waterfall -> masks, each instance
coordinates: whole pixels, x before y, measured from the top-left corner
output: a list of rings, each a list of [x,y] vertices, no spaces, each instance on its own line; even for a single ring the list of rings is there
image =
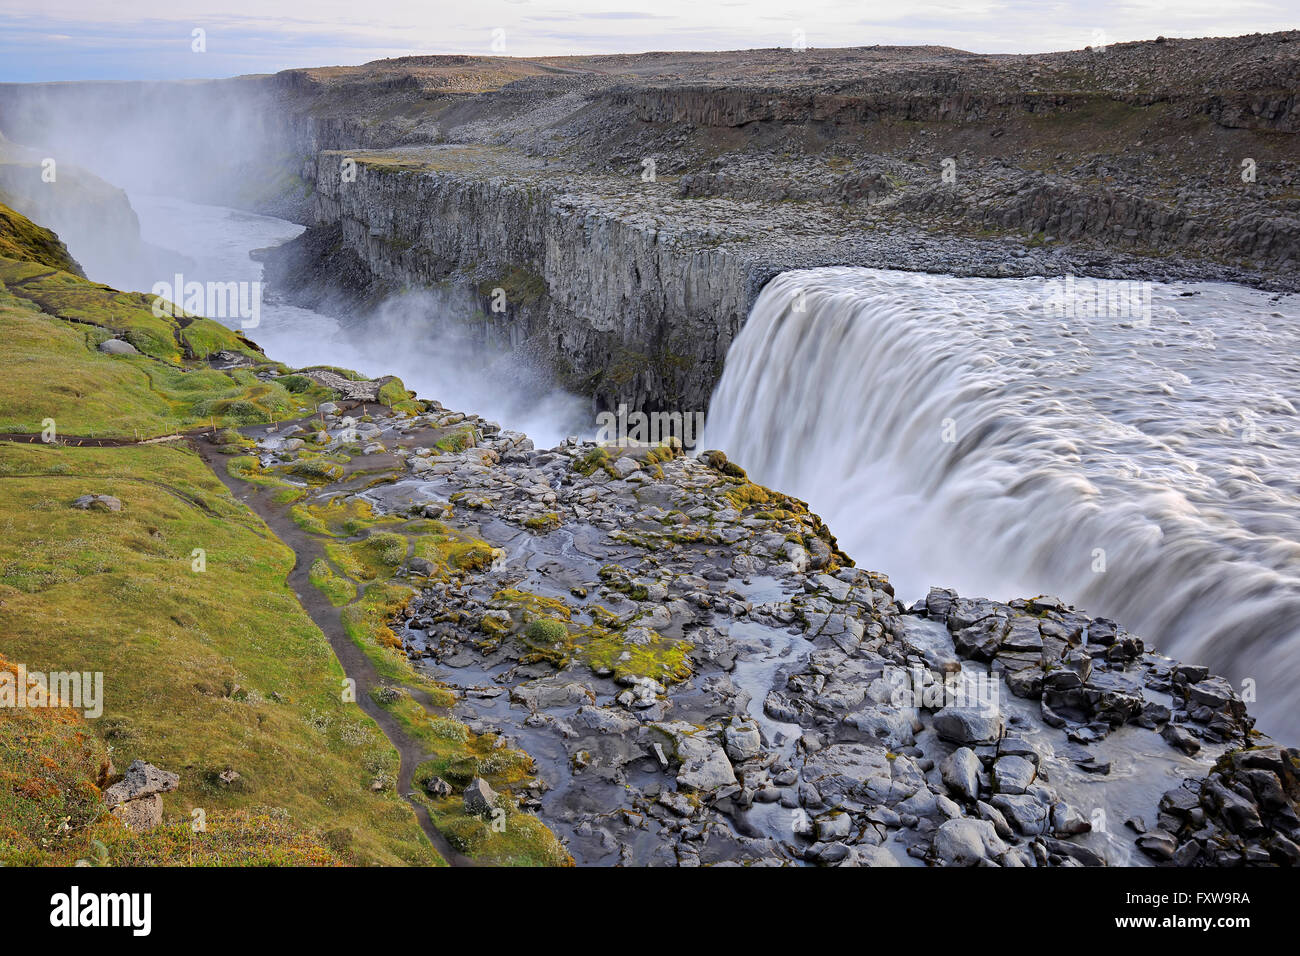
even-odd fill
[[[936,585],[1003,600],[1052,593],[1092,614],[1112,617],[1164,654],[1223,673],[1247,697],[1263,731],[1294,738],[1300,727],[1300,444],[1296,408],[1300,401],[1300,301],[1224,284],[1144,285],[1128,310],[1126,283],[1095,281],[969,279],[853,268],[784,272],[765,287],[731,350],[712,400],[701,448],[721,448],[757,481],[809,500],[859,565],[889,573],[901,598],[910,601]]]

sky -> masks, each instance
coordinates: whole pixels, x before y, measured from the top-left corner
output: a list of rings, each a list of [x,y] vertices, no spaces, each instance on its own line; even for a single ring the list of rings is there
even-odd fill
[[[523,56],[790,46],[835,47],[881,44],[937,44],[983,53],[1047,52],[1157,37],[1223,36],[1291,29],[1300,25],[1300,9],[1294,0],[1185,0],[1175,3],[1152,0],[679,0],[115,0],[5,0],[0,17],[0,81],[174,79],[265,73],[296,67],[351,64],[406,54],[452,53]]]

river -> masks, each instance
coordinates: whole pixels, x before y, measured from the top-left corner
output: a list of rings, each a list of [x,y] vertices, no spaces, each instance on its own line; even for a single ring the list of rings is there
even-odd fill
[[[318,364],[344,367],[371,376],[397,374],[409,388],[452,409],[473,412],[528,434],[541,447],[551,447],[567,436],[593,430],[586,401],[554,388],[533,370],[521,368],[504,352],[487,348],[432,297],[415,294],[391,299],[366,316],[333,316],[287,304],[267,284],[258,326],[242,330],[272,358],[298,368]],[[133,193],[129,197],[140,221],[141,235],[145,243],[181,254],[191,262],[183,267],[184,282],[262,282],[264,269],[249,253],[291,240],[303,232],[303,227],[282,219],[170,197]],[[95,275],[91,278],[113,284],[115,277]],[[171,274],[157,280],[172,283]]]

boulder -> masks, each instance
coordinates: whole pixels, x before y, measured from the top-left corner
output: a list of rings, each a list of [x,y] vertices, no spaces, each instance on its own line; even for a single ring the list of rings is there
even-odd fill
[[[497,808],[499,796],[481,777],[474,777],[466,787],[463,794],[464,807],[467,813],[478,816],[489,815]]]
[[[137,832],[151,829],[161,824],[163,817],[162,793],[175,790],[179,782],[179,775],[162,770],[137,758],[131,765],[122,780],[107,788],[103,795],[104,803],[110,810],[127,828]]]
[[[961,747],[942,761],[940,768],[940,774],[945,785],[954,796],[970,801],[978,799],[979,793],[978,777],[981,767],[977,756],[969,748]]]
[[[112,806],[153,795],[174,791],[179,784],[179,775],[162,770],[137,758],[128,768],[123,779],[109,787],[104,793],[105,804]]]
[[[140,354],[134,346],[125,340],[117,339],[109,339],[99,344],[98,350],[103,353],[113,355],[136,355]]]
[[[122,502],[114,496],[97,494],[86,494],[75,499],[71,506],[83,510],[94,510],[110,512],[120,512],[122,508]]]
[[[424,788],[427,793],[434,797],[444,797],[449,796],[452,792],[452,788],[450,784],[442,778],[435,775],[429,778],[424,784]]]
[[[726,753],[733,761],[742,762],[756,756],[761,750],[761,737],[757,723],[741,721],[739,717],[734,717],[731,724],[724,731],[725,747]]]
[[[1033,764],[1021,756],[1010,755],[1001,757],[993,765],[993,781],[995,792],[1009,794],[1024,794],[1036,776],[1036,770]]]
[[[995,831],[993,824],[988,821],[966,818],[947,821],[939,827],[933,846],[935,854],[945,865],[966,866],[975,866],[987,860],[995,860],[1007,851],[1007,846]]]
[[[948,707],[934,714],[934,727],[940,737],[951,742],[965,745],[995,742],[1002,733],[1003,723],[1001,718],[998,714],[986,715],[983,711],[971,708]]]

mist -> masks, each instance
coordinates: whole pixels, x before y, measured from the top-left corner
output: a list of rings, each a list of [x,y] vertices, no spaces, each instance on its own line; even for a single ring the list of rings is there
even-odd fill
[[[267,77],[192,84],[146,83],[0,86],[0,199],[59,234],[90,279],[126,290],[148,292],[181,274],[188,283],[264,283],[262,266],[250,254],[295,239],[311,216],[304,189],[296,190],[294,153],[315,143],[292,144],[293,125],[273,116],[276,97]],[[291,304],[273,285],[261,287],[264,303],[254,328],[237,317],[209,316],[241,330],[273,359],[295,367],[330,364],[369,376],[396,375],[422,398],[435,400],[452,409],[476,413],[528,434],[540,448],[593,429],[589,402],[557,389],[549,373],[492,339],[468,297],[439,289],[403,291],[365,309],[317,295],[326,304],[310,310]],[[274,216],[243,211],[269,208]]]

